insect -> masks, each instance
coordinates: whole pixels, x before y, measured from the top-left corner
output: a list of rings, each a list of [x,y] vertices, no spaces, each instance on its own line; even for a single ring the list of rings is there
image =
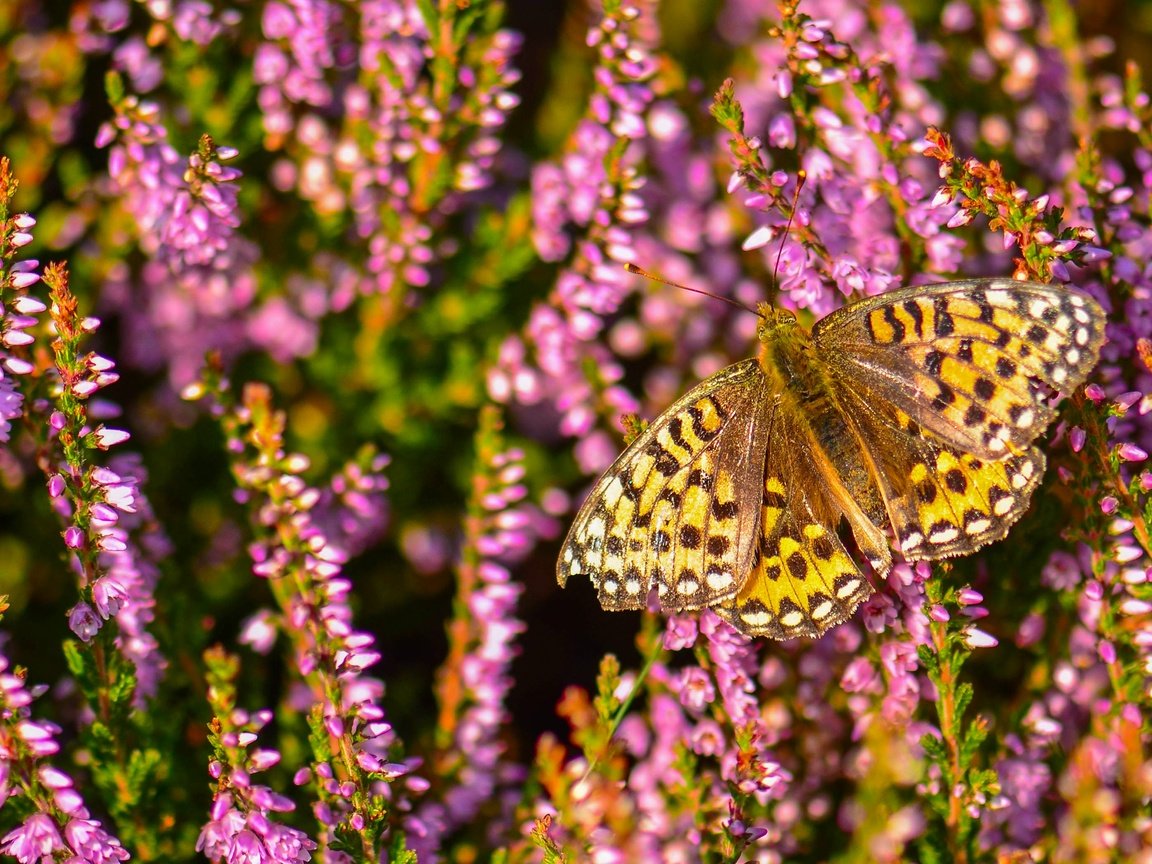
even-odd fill
[[[562,547],[556,573],[560,584],[581,573],[590,577],[606,610],[643,608],[653,585],[665,611],[711,608],[741,632],[779,639],[817,636],[848,618],[873,589],[853,554],[864,556],[879,579],[893,566],[890,544],[911,561],[960,557],[1002,537],[1025,510],[1045,468],[1044,454],[1032,444],[1054,418],[1051,390],[1070,391],[1082,383],[1098,361],[1106,314],[1092,297],[1061,287],[994,277],[901,289],[846,305],[816,322],[810,333],[789,310],[760,305],[759,355],[722,369],[692,389],[651,423],[600,478],[578,513]]]

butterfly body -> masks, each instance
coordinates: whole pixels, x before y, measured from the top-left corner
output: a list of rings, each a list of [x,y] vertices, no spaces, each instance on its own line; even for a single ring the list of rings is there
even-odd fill
[[[789,310],[760,307],[759,355],[726,368],[698,385],[654,421],[610,467],[585,501],[562,548],[556,576],[562,585],[570,575],[589,574],[607,609],[643,608],[652,587],[667,610],[711,608],[743,632],[777,638],[815,636],[847,618],[872,589],[854,554],[860,553],[881,577],[892,565],[887,525],[896,547],[908,560],[932,560],[968,553],[1003,536],[1024,511],[1044,469],[1044,456],[1032,443],[1053,418],[1045,388],[1070,389],[1080,384],[1094,365],[1103,336],[1104,311],[1085,295],[1045,285],[991,279],[903,289],[863,300],[831,313],[807,331]]]

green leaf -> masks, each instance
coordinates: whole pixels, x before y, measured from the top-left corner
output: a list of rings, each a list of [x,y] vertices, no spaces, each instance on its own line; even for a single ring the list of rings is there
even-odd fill
[[[735,135],[742,135],[745,123],[742,107],[734,96],[734,80],[728,77],[718,90],[710,107],[710,112],[720,125]]]
[[[972,685],[967,682],[958,682],[955,689],[955,699],[954,720],[958,723],[963,717],[972,700],[974,693]]]
[[[917,645],[917,652],[921,665],[929,676],[934,678],[939,675],[940,665],[938,656],[928,645]]]
[[[117,71],[111,70],[105,76],[105,89],[109,102],[114,105],[118,104],[125,99],[125,91],[122,77]]]
[[[920,744],[927,758],[932,761],[938,763],[947,761],[948,755],[947,748],[942,739],[935,734],[927,733],[920,737]]]
[[[990,730],[987,720],[982,717],[977,717],[968,727],[964,733],[960,748],[961,762],[965,765],[971,764],[972,759],[987,738]]]

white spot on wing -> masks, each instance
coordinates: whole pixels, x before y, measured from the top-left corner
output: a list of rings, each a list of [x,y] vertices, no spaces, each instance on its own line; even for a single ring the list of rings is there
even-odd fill
[[[923,541],[923,535],[917,532],[910,535],[901,542],[901,551],[906,553],[919,547]]]
[[[853,579],[844,583],[836,593],[838,598],[847,598],[856,592],[861,583],[859,579]]]
[[[679,594],[687,596],[688,595],[694,594],[700,589],[700,584],[696,580],[690,579],[685,579],[678,582],[676,586],[676,589]]]
[[[955,526],[951,526],[938,530],[929,535],[929,541],[936,544],[948,543],[957,538],[959,533]]]
[[[804,617],[803,613],[797,610],[794,610],[781,617],[780,620],[783,625],[788,628],[795,627],[803,621]]]
[[[762,628],[771,623],[772,616],[769,612],[761,611],[742,613],[740,617],[749,627]]]
[[[725,590],[733,584],[735,580],[732,574],[727,572],[711,571],[706,576],[706,582],[709,588],[715,591],[721,591]]]

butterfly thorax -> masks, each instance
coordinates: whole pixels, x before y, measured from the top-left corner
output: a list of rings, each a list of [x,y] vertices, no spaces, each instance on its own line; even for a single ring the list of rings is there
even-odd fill
[[[814,354],[814,348],[809,330],[798,323],[794,313],[786,309],[777,309],[763,303],[759,309],[761,320],[757,334],[761,347],[759,361],[774,392],[797,399],[807,410],[818,410],[823,403],[831,407],[832,393],[825,371]]]
[[[859,456],[861,442],[846,420],[844,407],[837,400],[835,387],[826,364],[819,355],[808,329],[797,322],[795,315],[788,310],[762,306],[758,337],[761,342],[759,362],[767,377],[769,390],[783,403],[782,408],[792,416],[799,418],[808,438],[805,444],[815,462],[839,476],[846,490],[866,512],[879,518],[882,511],[879,492]]]

